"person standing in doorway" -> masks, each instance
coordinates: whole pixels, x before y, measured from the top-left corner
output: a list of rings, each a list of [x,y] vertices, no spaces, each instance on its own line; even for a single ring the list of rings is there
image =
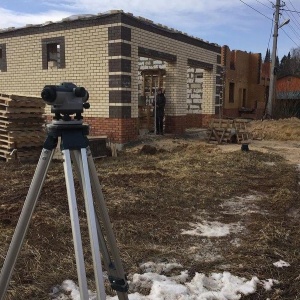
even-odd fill
[[[156,109],[156,134],[160,134],[162,135],[164,134],[163,129],[164,109],[165,110],[166,99],[164,93],[163,93],[161,88],[160,88],[157,90],[156,101],[153,102],[154,107],[155,105],[154,109]]]

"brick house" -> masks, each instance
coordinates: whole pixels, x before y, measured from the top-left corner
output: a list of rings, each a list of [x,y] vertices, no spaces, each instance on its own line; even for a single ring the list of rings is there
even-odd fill
[[[167,27],[122,11],[111,11],[103,14],[83,16],[74,16],[55,23],[49,22],[39,25],[30,25],[20,28],[8,28],[0,31],[0,93],[14,93],[38,96],[45,85],[72,82],[89,90],[91,109],[84,112],[84,119],[90,126],[92,135],[108,135],[118,144],[124,144],[137,138],[139,126],[139,77],[141,58],[162,61],[165,66],[165,87],[167,99],[165,129],[167,133],[181,134],[189,126],[202,126],[219,111],[222,81],[221,74],[221,47]],[[187,97],[187,86],[193,96]],[[50,110],[48,106],[46,113],[50,116]],[[187,79],[188,69],[191,77]]]
[[[268,97],[270,67],[270,63],[262,63],[261,53],[249,53],[238,50],[230,50],[228,46],[222,46],[222,59],[224,92],[223,117],[247,117],[255,119],[262,117]]]
[[[276,117],[290,117],[292,116],[300,118],[300,76],[294,75],[287,75],[282,77],[281,77],[276,80],[276,98],[274,108],[274,113]]]

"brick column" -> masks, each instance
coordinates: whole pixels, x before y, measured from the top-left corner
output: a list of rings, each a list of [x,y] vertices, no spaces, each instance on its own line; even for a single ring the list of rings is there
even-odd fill
[[[210,119],[214,117],[215,117],[216,109],[216,101],[219,101],[216,97],[216,66],[214,66],[214,68],[210,70],[206,70],[204,71],[203,84],[203,97],[202,114],[203,114],[202,118],[203,126],[206,126]]]
[[[111,126],[109,135],[114,142],[122,144],[137,138],[137,119],[132,119],[132,111],[131,76],[132,72],[131,67],[131,29],[124,26],[114,26],[108,28],[108,54],[109,58],[108,62],[109,70],[109,118],[108,122]]]
[[[167,74],[166,79],[166,116],[165,129],[166,133],[183,134],[186,128],[186,118],[187,106],[186,102],[187,94],[187,61],[182,57],[177,56],[177,60],[174,62],[168,62],[166,69]]]

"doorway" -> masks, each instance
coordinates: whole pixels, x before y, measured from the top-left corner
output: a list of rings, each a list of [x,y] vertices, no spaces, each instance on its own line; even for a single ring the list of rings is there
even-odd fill
[[[166,69],[149,69],[141,71],[141,83],[139,84],[140,90],[139,88],[138,111],[138,125],[139,133],[141,134],[150,132],[154,132],[154,122],[155,122],[154,118],[153,103],[155,98],[155,94],[158,88],[162,88],[163,92],[165,91],[166,73]]]

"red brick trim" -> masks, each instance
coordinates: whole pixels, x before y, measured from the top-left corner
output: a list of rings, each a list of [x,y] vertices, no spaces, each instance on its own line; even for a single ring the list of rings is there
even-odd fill
[[[202,127],[202,114],[187,114],[186,119],[186,128],[193,128]]]
[[[86,123],[90,125],[90,135],[95,136],[104,135],[114,143],[125,144],[132,141],[136,140],[138,136],[138,132],[137,123],[138,122],[137,118],[124,119],[116,118],[103,118],[91,117],[87,117],[83,119]]]
[[[186,127],[186,116],[168,116],[167,114],[165,122],[165,132],[167,133],[180,134],[184,134]]]
[[[105,136],[113,142],[115,143],[124,144],[137,140],[138,136],[138,119],[136,118],[125,119],[117,118],[108,118],[88,117],[84,117],[84,123],[89,125],[89,136]],[[46,119],[48,123],[52,121],[52,116],[47,114]]]

